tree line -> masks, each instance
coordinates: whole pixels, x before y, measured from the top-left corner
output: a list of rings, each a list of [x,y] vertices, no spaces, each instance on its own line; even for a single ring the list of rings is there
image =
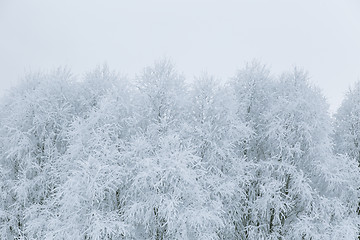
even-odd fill
[[[0,106],[0,238],[9,239],[208,239],[357,239],[359,230],[359,216],[357,212],[359,199],[360,127],[360,83],[349,91],[337,113],[332,118],[328,111],[328,105],[320,90],[310,84],[304,71],[297,69],[273,77],[267,67],[257,62],[248,63],[225,83],[205,73],[187,84],[184,76],[178,73],[170,61],[161,60],[146,68],[134,79],[123,78],[104,65],[89,73],[80,81],[66,69],[58,69],[52,72],[27,75],[23,81],[2,99]]]

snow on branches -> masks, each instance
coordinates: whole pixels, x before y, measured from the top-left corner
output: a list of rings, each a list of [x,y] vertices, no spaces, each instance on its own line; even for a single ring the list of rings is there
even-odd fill
[[[0,103],[0,239],[233,239],[357,239],[359,219],[357,212],[358,203],[360,118],[358,86],[348,94],[334,121],[335,131],[327,109],[326,101],[317,88],[310,85],[304,72],[295,69],[278,77],[271,76],[268,68],[256,62],[249,63],[224,85],[208,74],[201,75],[190,84],[185,84],[185,79],[167,59],[146,68],[133,81],[120,76],[104,65],[85,75],[84,81],[77,81],[66,68],[45,74],[31,74]]]

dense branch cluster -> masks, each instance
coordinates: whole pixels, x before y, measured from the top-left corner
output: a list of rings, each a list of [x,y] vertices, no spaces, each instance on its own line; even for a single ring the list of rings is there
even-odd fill
[[[248,64],[226,83],[221,84],[211,76],[204,74],[188,85],[183,76],[177,73],[170,61],[162,60],[147,68],[132,81],[119,76],[104,66],[86,75],[83,81],[78,81],[66,70],[60,69],[51,73],[30,75],[0,103],[0,239],[194,239],[357,239],[359,221],[357,210],[359,193],[360,129],[360,85],[348,94],[333,123],[327,111],[326,101],[319,91],[308,83],[306,74],[296,69],[277,77],[271,76],[267,68],[256,62]]]

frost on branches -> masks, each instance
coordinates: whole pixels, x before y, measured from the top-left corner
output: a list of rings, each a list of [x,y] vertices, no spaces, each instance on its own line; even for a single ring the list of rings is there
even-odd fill
[[[66,69],[59,69],[50,73],[29,75],[0,102],[0,239],[7,239],[255,239],[357,239],[359,230],[358,203],[359,192],[360,96],[359,84],[348,93],[333,122],[328,113],[326,101],[317,88],[310,85],[304,72],[297,69],[278,76],[272,76],[266,67],[256,62],[249,63],[225,84],[205,73],[187,84],[169,60],[162,60],[146,68],[132,81],[109,70],[107,66],[99,67],[79,81]]]

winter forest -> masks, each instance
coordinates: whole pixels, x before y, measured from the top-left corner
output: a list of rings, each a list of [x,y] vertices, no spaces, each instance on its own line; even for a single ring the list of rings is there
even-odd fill
[[[267,67],[255,61],[248,63],[225,83],[206,73],[194,79],[185,79],[169,60],[161,60],[146,68],[133,79],[124,77],[104,66],[77,78],[67,69],[60,68],[52,72],[27,75],[21,83],[2,98],[0,108],[0,239],[74,239],[84,240],[107,239],[197,240],[204,239],[253,239],[358,239],[359,225],[360,99],[360,82],[349,90],[336,114],[330,115],[327,102],[321,91],[309,83],[306,72],[296,69],[277,75],[272,75]]]

